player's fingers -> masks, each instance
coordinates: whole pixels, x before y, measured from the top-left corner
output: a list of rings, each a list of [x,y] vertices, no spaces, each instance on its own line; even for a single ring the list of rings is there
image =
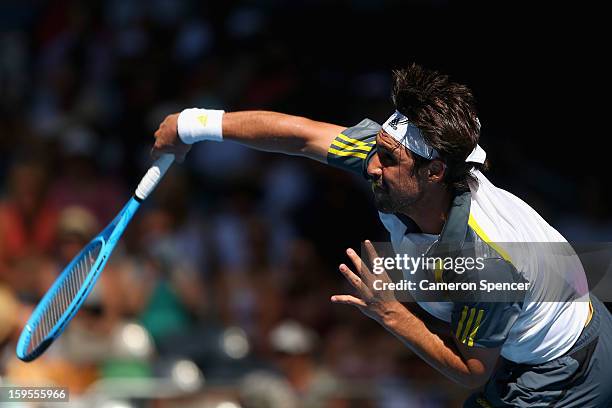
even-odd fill
[[[361,299],[351,295],[333,295],[330,300],[334,303],[342,304],[346,304],[361,307],[367,307],[367,306],[366,302]]]
[[[167,148],[154,146],[151,150],[151,155],[153,159],[158,159],[162,154],[167,153],[166,149]]]
[[[175,160],[176,158],[176,153],[175,149],[171,146],[163,146],[159,145],[156,143],[153,148],[152,147],[151,154],[152,158],[156,160],[160,158],[161,156],[162,155],[168,153],[175,154]]]
[[[186,155],[190,151],[191,147],[190,145],[180,144],[182,145],[163,145],[160,143],[156,142],[153,147],[151,151],[151,156],[155,159],[159,158],[162,154],[167,153],[173,154],[175,156],[175,160],[179,163],[184,162]]]
[[[364,246],[370,262],[374,262],[374,258],[375,259],[379,257],[377,252],[374,246],[371,241],[367,240],[364,241]]]
[[[369,276],[369,270],[365,264],[354,250],[350,248],[349,247],[346,251],[347,254],[353,263],[356,269],[358,274],[363,278]]]
[[[374,246],[371,241],[365,239],[364,244],[365,250],[367,254],[369,259],[370,265],[374,265],[375,259],[379,258],[379,256]],[[383,280],[388,281],[390,280],[388,274],[386,270],[383,270],[383,272],[378,274],[378,277]]]
[[[342,263],[339,267],[340,271],[349,282],[352,286],[360,292],[364,293],[367,289],[360,277],[355,274],[349,267]]]

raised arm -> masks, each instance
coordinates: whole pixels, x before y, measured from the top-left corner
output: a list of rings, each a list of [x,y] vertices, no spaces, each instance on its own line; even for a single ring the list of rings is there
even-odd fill
[[[179,161],[183,160],[192,143],[201,140],[209,140],[216,141],[227,140],[234,141],[259,150],[276,152],[307,157],[325,163],[327,159],[328,148],[336,136],[346,128],[341,126],[312,120],[302,117],[267,111],[248,111],[223,113],[219,111],[189,110],[179,114],[168,115],[155,133],[155,143],[152,154],[156,156],[162,153],[174,153]]]

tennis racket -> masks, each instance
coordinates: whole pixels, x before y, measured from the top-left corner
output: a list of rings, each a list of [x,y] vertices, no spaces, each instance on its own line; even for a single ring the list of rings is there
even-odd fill
[[[133,196],[108,226],[88,243],[80,252],[66,267],[35,308],[20,336],[16,351],[18,358],[24,361],[32,361],[42,354],[61,334],[80,308],[94,286],[118,241],[141,204],[155,188],[174,160],[174,155],[164,154],[151,166],[140,182]]]

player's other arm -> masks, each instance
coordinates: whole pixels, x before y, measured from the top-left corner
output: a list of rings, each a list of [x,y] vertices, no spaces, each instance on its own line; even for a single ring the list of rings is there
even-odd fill
[[[450,379],[461,385],[471,389],[483,386],[489,379],[498,361],[501,349],[500,347],[490,348],[481,348],[469,347],[452,339],[448,336],[435,333],[425,322],[410,312],[399,303],[387,305],[384,312],[384,317],[379,320],[382,326],[401,341],[426,362]]]
[[[340,265],[340,271],[356,291],[356,295],[332,295],[332,302],[356,306],[366,315],[378,322],[426,362],[450,379],[469,388],[478,388],[486,383],[497,365],[503,344],[520,311],[520,305],[516,302],[453,302],[453,310],[449,330],[442,327],[439,333],[410,309],[397,300],[393,291],[375,289],[374,280],[381,280],[391,282],[387,273],[374,275],[368,266],[353,249],[348,249],[347,254],[353,263],[355,273],[345,264]],[[510,270],[509,265],[502,260],[493,260],[486,264],[493,275],[504,275],[504,270]],[[365,241],[364,246],[370,261],[379,257],[371,242]]]
[[[192,143],[203,140],[219,141],[224,140],[234,141],[258,150],[269,151],[302,156],[326,163],[329,146],[336,136],[343,131],[344,127],[328,123],[316,121],[303,117],[268,111],[247,111],[222,113],[221,111],[187,110],[180,114],[173,114],[166,117],[155,133],[156,140],[153,150],[154,156],[164,153],[174,153],[179,161],[183,160]]]

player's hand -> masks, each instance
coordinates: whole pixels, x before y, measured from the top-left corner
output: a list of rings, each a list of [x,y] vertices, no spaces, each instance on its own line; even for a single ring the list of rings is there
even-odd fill
[[[187,153],[191,150],[191,145],[183,143],[178,135],[177,124],[179,114],[175,113],[167,116],[154,134],[155,142],[151,152],[153,158],[157,159],[162,154],[167,153],[171,153],[175,155],[175,160],[179,162],[183,162]]]
[[[352,262],[357,273],[354,273],[347,265],[343,264],[339,265],[339,270],[355,289],[357,293],[354,295],[335,295],[331,297],[331,301],[335,303],[346,304],[355,306],[361,310],[367,316],[381,323],[386,315],[388,311],[394,310],[400,304],[395,297],[393,291],[387,290],[378,290],[374,289],[374,280],[380,280],[383,282],[391,282],[391,280],[386,272],[379,274],[373,274],[370,269],[361,259],[353,249],[349,248],[346,252]],[[378,255],[374,247],[370,241],[366,240],[364,243],[370,265]]]

